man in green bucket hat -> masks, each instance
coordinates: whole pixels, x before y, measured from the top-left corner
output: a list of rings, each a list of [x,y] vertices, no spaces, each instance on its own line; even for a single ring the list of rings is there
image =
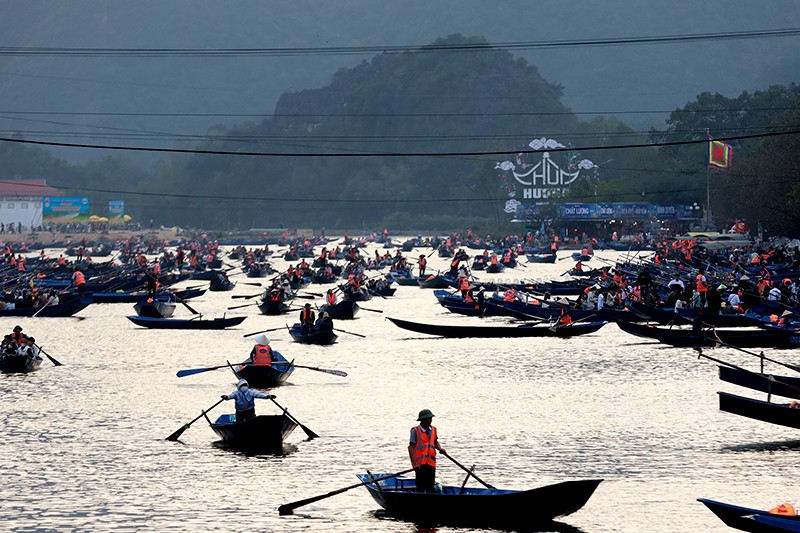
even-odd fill
[[[439,443],[437,429],[431,424],[434,414],[428,409],[423,409],[419,414],[417,420],[421,423],[411,429],[408,451],[410,459],[416,475],[416,492],[434,492],[436,463],[436,451],[446,453],[444,448]]]

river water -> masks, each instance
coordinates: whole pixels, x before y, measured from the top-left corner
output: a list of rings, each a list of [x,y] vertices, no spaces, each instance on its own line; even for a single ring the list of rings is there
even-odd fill
[[[577,532],[713,532],[729,530],[696,500],[699,496],[762,509],[800,500],[792,488],[800,461],[800,436],[797,431],[719,412],[716,390],[756,396],[718,380],[714,363],[698,359],[692,350],[667,348],[627,335],[611,323],[595,334],[569,339],[437,339],[402,330],[383,319],[388,316],[426,322],[467,324],[480,320],[451,315],[437,304],[431,290],[400,286],[395,297],[367,301],[363,307],[385,312],[360,311],[355,321],[336,321],[336,327],[367,338],[341,333],[337,344],[325,348],[292,344],[288,332],[270,333],[273,347],[299,364],[347,371],[347,378],[297,368],[288,385],[273,390],[279,403],[321,438],[310,441],[299,427],[289,438],[282,455],[246,455],[215,446],[216,436],[201,418],[175,443],[164,439],[234,388],[235,377],[225,369],[177,379],[176,370],[243,361],[252,346],[242,334],[293,323],[297,316],[266,317],[254,306],[226,312],[250,317],[239,327],[224,331],[190,332],[139,329],[124,317],[134,313],[131,304],[94,304],[78,314],[86,319],[3,319],[7,332],[18,323],[64,366],[54,367],[46,359],[39,371],[29,375],[0,375],[3,415],[0,419],[0,529],[15,531],[234,531],[414,532],[417,526],[381,517],[365,488],[357,488],[298,509],[293,516],[279,517],[277,506],[355,484],[358,471],[395,472],[408,468],[407,438],[419,410],[432,409],[443,446],[462,464],[473,465],[481,479],[501,488],[525,489],[572,479],[604,478],[585,508],[561,520],[563,530]],[[207,293],[190,304],[209,318],[221,316],[227,307],[254,300],[231,300],[231,294],[253,294],[259,290],[240,283],[233,293]],[[574,263],[566,259],[551,265],[532,265],[481,279],[552,279]],[[440,457],[438,481],[455,484],[463,481],[464,471]],[[716,348],[715,357],[756,370],[757,362],[741,352]],[[278,412],[272,403],[261,399],[256,409],[263,414]],[[795,353],[772,351],[772,358],[795,361]],[[445,268],[446,260],[431,256],[428,269]],[[625,253],[601,252],[598,257],[613,261]],[[212,411],[212,418],[233,408],[231,402]],[[175,317],[191,314],[179,306]],[[323,285],[308,288],[323,293]]]

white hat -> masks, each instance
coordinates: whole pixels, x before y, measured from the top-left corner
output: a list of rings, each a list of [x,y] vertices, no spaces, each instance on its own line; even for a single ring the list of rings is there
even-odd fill
[[[262,333],[255,337],[255,340],[257,344],[265,345],[269,345],[270,344],[270,340],[266,335]]]

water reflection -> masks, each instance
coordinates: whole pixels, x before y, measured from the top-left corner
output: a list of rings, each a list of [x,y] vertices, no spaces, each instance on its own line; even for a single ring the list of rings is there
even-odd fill
[[[746,452],[766,452],[791,451],[800,450],[800,440],[792,440],[788,441],[762,442],[724,446],[720,449],[726,452],[733,452],[737,453]]]
[[[408,523],[413,524],[415,533],[448,533],[455,531],[473,532],[478,531],[484,532],[489,531],[525,533],[586,533],[582,529],[566,524],[554,521],[542,524],[534,525],[522,523],[513,524],[505,523],[489,518],[481,524],[452,522],[442,523],[428,523],[404,520],[393,516],[384,510],[377,510],[369,514],[380,521],[389,522]]]
[[[295,444],[285,443],[278,447],[252,447],[232,445],[224,441],[220,440],[210,443],[214,448],[246,457],[267,456],[288,456],[298,451],[299,447]]]

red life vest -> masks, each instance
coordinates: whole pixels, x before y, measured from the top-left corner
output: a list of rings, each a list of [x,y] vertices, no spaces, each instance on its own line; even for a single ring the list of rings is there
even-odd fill
[[[470,284],[469,280],[465,277],[461,278],[460,277],[459,288],[461,290],[468,290]]]
[[[258,366],[271,366],[273,359],[272,348],[268,345],[257,344],[254,348],[254,352],[252,356],[252,361],[253,365]]]
[[[301,322],[306,323],[306,322],[310,322],[312,319],[313,314],[313,310],[309,308],[308,309],[304,308],[301,312]]]
[[[416,465],[428,465],[436,468],[436,452],[435,443],[437,439],[437,431],[434,426],[430,426],[430,436],[419,426],[415,426],[412,430],[415,434],[415,442],[413,452]]]
[[[699,273],[696,277],[696,288],[698,293],[706,292],[708,291],[708,287],[705,280],[705,276]]]

